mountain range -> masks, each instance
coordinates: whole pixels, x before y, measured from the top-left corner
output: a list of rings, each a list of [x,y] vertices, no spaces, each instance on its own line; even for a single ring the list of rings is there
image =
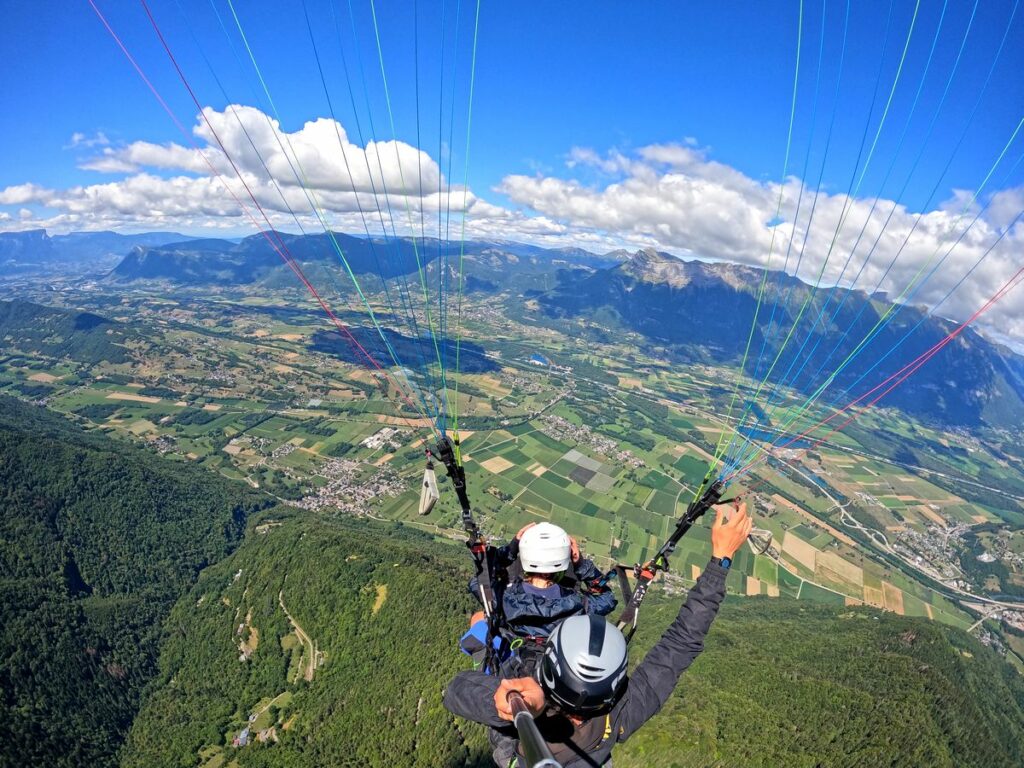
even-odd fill
[[[67,272],[106,272],[120,262],[128,251],[135,246],[151,247],[193,240],[188,236],[166,232],[156,232],[127,235],[108,231],[94,232],[75,232],[63,235],[50,236],[44,229],[16,232],[0,232],[0,270],[7,274]]]
[[[634,332],[682,361],[737,364],[742,360],[756,311],[759,317],[746,359],[746,372],[756,380],[769,380],[762,397],[767,397],[778,382],[809,395],[830,377],[835,377],[822,402],[840,406],[869,392],[864,404],[885,390],[892,375],[945,338],[958,324],[911,305],[895,305],[857,290],[821,288],[817,289],[782,272],[768,273],[762,304],[758,311],[757,293],[764,277],[764,270],[733,264],[681,260],[669,254],[643,249],[615,267],[589,272],[563,270],[558,286],[535,297],[547,318],[596,320],[602,337],[611,329]],[[1024,358],[968,328],[879,403],[898,407],[920,418],[960,427],[1016,425],[1024,421]]]
[[[130,247],[104,278],[110,284],[155,280],[183,286],[295,286],[298,282],[278,251],[296,260],[311,283],[344,292],[351,289],[350,271],[366,290],[397,289],[399,296],[415,296],[420,268],[428,285],[435,286],[443,270],[453,286],[461,258],[467,292],[500,295],[508,314],[604,341],[626,332],[674,363],[739,364],[757,311],[758,322],[746,358],[746,372],[756,380],[768,379],[764,397],[783,384],[806,394],[831,381],[822,402],[842,405],[868,392],[945,337],[956,325],[915,306],[891,304],[881,296],[843,288],[815,288],[786,273],[733,264],[686,260],[651,249],[596,254],[579,248],[550,249],[504,241],[444,242],[429,238],[364,238],[341,233],[311,235],[257,234],[237,242],[223,239],[188,239],[172,234],[118,236],[111,233],[78,233],[52,238],[40,231],[0,236],[0,257],[17,264],[55,263],[56,253],[96,254],[120,246]],[[995,427],[1024,422],[1024,358],[969,329],[882,401],[927,421],[962,428]],[[766,286],[759,309],[757,296],[762,282]],[[801,320],[788,338],[795,319]]]

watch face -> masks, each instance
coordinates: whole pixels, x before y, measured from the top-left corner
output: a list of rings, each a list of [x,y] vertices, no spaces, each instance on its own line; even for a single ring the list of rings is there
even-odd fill
[[[731,566],[732,560],[731,558],[725,557],[727,558],[722,558],[721,563],[721,564],[724,568],[728,568]]]

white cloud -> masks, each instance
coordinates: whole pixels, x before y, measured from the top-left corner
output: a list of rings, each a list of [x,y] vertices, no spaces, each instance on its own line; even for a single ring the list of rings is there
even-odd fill
[[[858,273],[857,287],[884,290],[895,298],[938,265],[934,274],[907,299],[934,308],[1024,206],[1024,188],[1001,190],[974,200],[974,190],[955,190],[937,209],[921,214],[896,203],[821,192],[811,213],[813,190],[805,189],[798,219],[794,221],[801,180],[787,177],[782,183],[758,181],[710,157],[711,151],[689,136],[677,144],[655,144],[628,151],[572,147],[566,157],[567,177],[538,168],[536,175],[507,175],[497,188],[514,206],[498,206],[445,179],[435,158],[411,145],[392,141],[353,144],[343,126],[325,117],[309,121],[293,132],[283,132],[276,121],[252,106],[232,105],[221,111],[206,107],[192,127],[198,147],[140,141],[114,146],[104,134],[71,136],[72,146],[92,150],[79,167],[126,178],[56,190],[29,183],[0,188],[1,220],[13,223],[15,208],[35,207],[26,223],[56,231],[108,228],[248,233],[267,224],[248,198],[251,191],[273,226],[292,231],[322,232],[321,214],[330,227],[351,232],[418,231],[420,210],[435,228],[438,211],[451,210],[453,233],[461,231],[461,212],[465,200],[467,236],[525,240],[547,246],[579,245],[598,251],[619,247],[653,246],[685,256],[788,269],[809,282],[849,284]],[[960,320],[982,304],[1017,267],[1024,242],[1024,226],[1016,224],[973,276],[937,309],[940,313]],[[985,320],[1005,336],[1024,339],[1024,291],[1011,293]],[[234,164],[221,152],[217,137],[227,150]],[[963,233],[976,214],[979,220]]]
[[[858,272],[857,288],[878,289],[933,308],[939,301],[938,313],[961,320],[971,315],[1020,265],[1018,254],[1024,245],[1024,226],[1018,225],[998,243],[979,269],[944,302],[945,297],[1024,206],[1024,188],[1003,190],[975,201],[973,191],[955,190],[939,209],[921,214],[889,200],[853,199],[841,194],[820,193],[811,215],[813,189],[805,191],[798,221],[793,221],[800,189],[800,180],[791,177],[782,184],[757,181],[727,165],[707,159],[708,151],[686,143],[642,147],[626,157],[616,150],[603,156],[587,148],[575,148],[570,155],[570,169],[585,165],[623,175],[599,186],[587,185],[569,177],[509,175],[497,189],[524,209],[565,227],[565,233],[596,232],[637,245],[653,245],[681,255],[777,268],[785,266],[809,283],[836,284],[850,285]],[[1024,339],[1024,291],[1010,293],[984,320]],[[781,193],[781,222],[773,231],[767,224],[775,219]]]
[[[99,131],[92,137],[80,132],[73,133],[69,142],[64,148],[68,149],[81,147],[90,148],[110,145],[110,140],[103,131]]]
[[[110,174],[130,174],[122,180],[58,190],[27,183],[0,190],[0,205],[38,204],[53,212],[34,223],[57,230],[99,226],[194,227],[209,229],[266,227],[264,216],[276,227],[321,231],[324,223],[337,229],[408,232],[417,227],[420,209],[435,221],[440,209],[458,216],[464,204],[471,209],[478,201],[472,192],[447,184],[435,159],[414,147],[397,141],[372,142],[364,148],[351,142],[343,126],[328,119],[311,120],[295,132],[283,132],[276,121],[253,107],[232,105],[222,111],[206,107],[193,126],[197,147],[139,141],[113,147],[102,133],[92,139],[77,133],[72,138],[73,146],[94,148],[96,153],[78,162],[81,169]],[[252,204],[250,192],[260,207]],[[226,216],[230,223],[216,220]]]

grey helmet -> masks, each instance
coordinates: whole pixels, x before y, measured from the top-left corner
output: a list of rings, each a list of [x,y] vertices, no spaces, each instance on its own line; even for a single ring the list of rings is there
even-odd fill
[[[551,634],[547,641],[538,674],[546,696],[561,709],[573,714],[585,715],[599,712],[610,707],[620,695],[626,681],[627,645],[622,632],[599,616],[581,615],[565,619]]]

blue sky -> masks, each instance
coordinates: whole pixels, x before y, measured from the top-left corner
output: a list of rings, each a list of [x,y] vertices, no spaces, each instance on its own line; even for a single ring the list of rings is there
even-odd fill
[[[470,181],[480,191],[492,189],[507,173],[563,173],[565,155],[576,145],[607,151],[694,138],[713,158],[757,179],[779,179],[785,152],[799,9],[798,3],[485,2],[482,7]],[[52,186],[93,183],[97,174],[76,168],[82,148],[66,149],[74,132],[92,136],[101,131],[114,141],[183,141],[84,1],[7,4],[0,42],[7,65],[0,77],[2,91],[0,187],[29,182]],[[830,189],[844,190],[849,183],[881,63],[882,81],[876,115],[887,97],[915,4],[896,0],[886,58],[881,58],[889,2],[854,2],[838,116],[824,179]],[[235,3],[288,130],[328,112],[305,27],[302,2],[239,2]],[[258,85],[251,67],[241,71],[207,0],[180,0],[190,19],[186,24],[177,3],[155,0],[150,6],[204,105],[223,107],[225,102],[192,41],[195,33],[234,102],[253,104]],[[906,200],[922,206],[962,128],[1009,18],[1012,1],[981,2],[958,75]],[[954,188],[974,188],[1018,121],[1024,100],[1023,18],[1016,18],[1016,29],[964,143],[943,183],[940,201]],[[412,19],[413,2],[381,2],[377,7],[398,133],[406,142],[416,144]],[[902,78],[863,191],[877,193],[921,76],[942,7],[935,1],[921,3]],[[190,126],[195,113],[137,2],[96,2],[183,121]],[[888,190],[894,195],[909,169],[913,139],[921,137],[942,92],[973,4],[958,0],[949,3],[932,68]],[[436,156],[441,2],[420,1],[420,116],[424,149]],[[806,2],[800,92],[790,171],[801,171],[810,126],[822,4]],[[826,124],[831,115],[845,4],[827,1],[825,56],[811,176],[814,181]],[[308,0],[340,121],[352,124],[328,1]],[[390,139],[367,3],[353,0],[356,19],[361,51],[379,136]],[[468,72],[472,1],[463,1],[458,72]],[[449,43],[456,3],[445,2]],[[345,0],[334,2],[343,25],[350,24]],[[232,24],[227,3],[216,0],[227,24]],[[461,109],[455,124],[463,131],[465,116]],[[1020,184],[1024,170],[1009,183]]]
[[[184,127],[183,137],[132,68],[87,1],[7,3],[0,41],[6,65],[1,72],[0,228],[159,230],[241,236],[268,225],[295,230],[410,231],[420,211],[432,223],[442,211],[466,209],[466,234],[603,250],[652,246],[687,257],[784,267],[806,280],[884,290],[895,296],[928,273],[928,285],[914,290],[914,300],[954,318],[968,315],[1017,267],[1024,244],[1024,13],[1019,0],[944,0],[733,2],[481,2],[468,183],[463,185],[475,7],[469,0],[151,0],[156,23],[230,156],[230,164],[184,88],[140,2],[93,0]],[[1003,335],[1024,340],[1024,299],[1004,302],[997,322]],[[390,99],[386,99],[372,20],[375,10]],[[786,163],[794,73],[798,74],[792,138]],[[306,20],[307,10],[324,75],[322,83]],[[247,42],[266,82],[269,99],[249,57]],[[977,263],[970,282],[956,282]]]

